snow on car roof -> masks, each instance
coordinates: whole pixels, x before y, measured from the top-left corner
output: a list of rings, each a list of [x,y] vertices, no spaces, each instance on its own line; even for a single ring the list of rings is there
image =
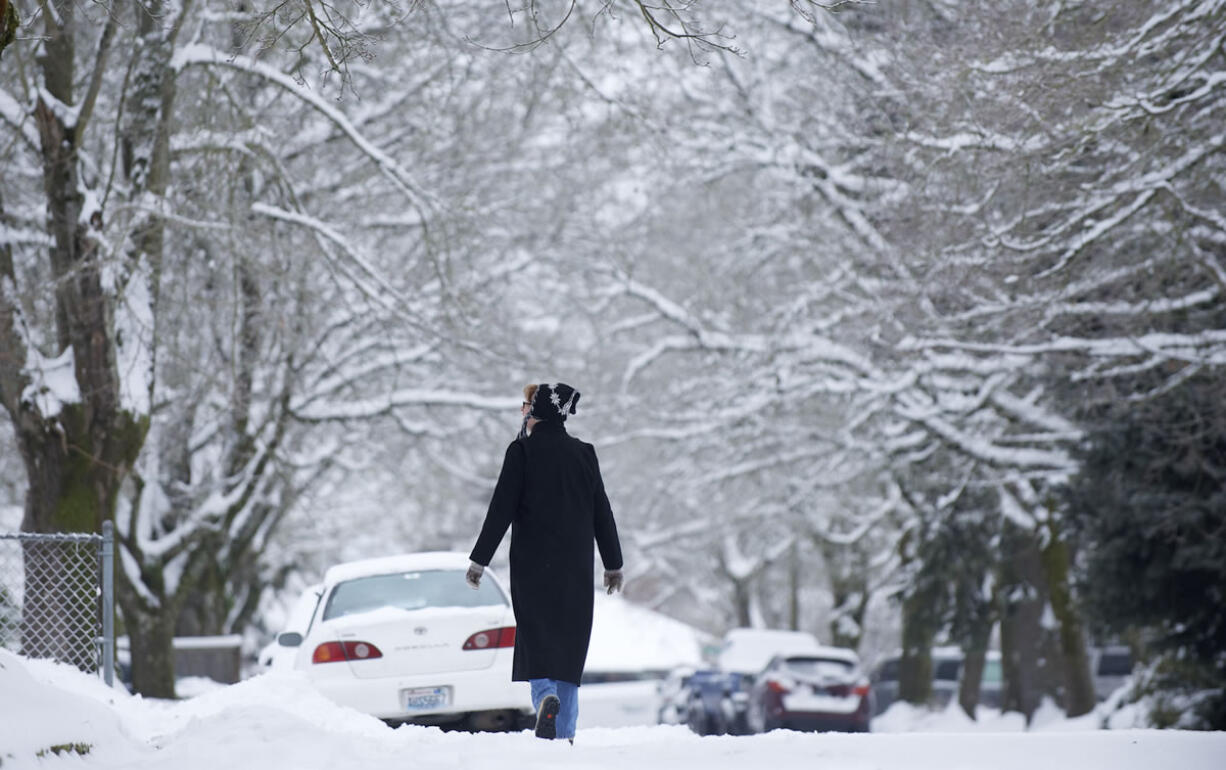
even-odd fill
[[[327,569],[324,578],[324,583],[331,586],[344,581],[368,576],[418,570],[458,569],[466,570],[470,562],[468,554],[460,552],[421,552],[417,553],[367,559],[339,564]]]
[[[854,665],[859,663],[858,656],[851,650],[821,645],[812,634],[799,631],[743,628],[729,631],[724,638],[724,648],[719,657],[718,667],[725,671],[744,673],[758,673],[777,655],[825,657],[849,661]]]
[[[833,660],[841,660],[855,665],[859,663],[858,655],[850,649],[825,646],[820,646],[817,650],[812,652],[788,653],[788,657],[805,658],[817,658]]]

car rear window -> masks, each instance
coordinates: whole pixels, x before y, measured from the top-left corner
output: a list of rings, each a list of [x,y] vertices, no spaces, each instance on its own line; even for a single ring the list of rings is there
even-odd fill
[[[839,676],[847,674],[854,666],[846,660],[819,658],[807,658],[787,658],[786,663],[786,668],[793,673],[806,676]]]
[[[438,607],[474,607],[506,605],[506,599],[491,580],[482,581],[479,590],[473,590],[465,583],[465,573],[460,570],[431,570],[379,575],[359,578],[339,583],[330,594],[323,615],[324,620],[387,607],[410,610]]]
[[[1126,676],[1132,673],[1132,664],[1130,654],[1126,652],[1120,653],[1109,652],[1111,653],[1103,653],[1098,664],[1098,676]]]

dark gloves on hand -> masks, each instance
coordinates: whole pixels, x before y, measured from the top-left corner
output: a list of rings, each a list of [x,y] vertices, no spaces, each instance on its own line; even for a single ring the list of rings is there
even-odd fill
[[[607,589],[607,593],[611,595],[616,591],[621,591],[623,583],[623,574],[621,569],[615,570],[604,570],[603,586]]]
[[[465,578],[468,585],[474,589],[479,589],[480,581],[484,571],[484,566],[474,562],[470,562],[470,566],[467,571]]]

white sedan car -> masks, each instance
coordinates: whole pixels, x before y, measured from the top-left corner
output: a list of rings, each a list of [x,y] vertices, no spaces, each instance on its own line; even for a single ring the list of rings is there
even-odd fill
[[[388,721],[445,725],[477,730],[519,729],[533,719],[527,683],[511,681],[515,622],[508,595],[490,569],[486,571],[479,590],[473,590],[464,582],[469,560],[465,553],[429,552],[341,564],[328,569],[306,632],[279,634],[279,645],[298,648],[294,663],[320,691],[333,700]]]
[[[273,641],[263,647],[256,656],[261,670],[293,669],[298,646],[310,624],[323,591],[323,584],[313,584],[305,589],[290,609],[284,628]],[[292,641],[292,645],[283,646],[281,640],[283,636]]]

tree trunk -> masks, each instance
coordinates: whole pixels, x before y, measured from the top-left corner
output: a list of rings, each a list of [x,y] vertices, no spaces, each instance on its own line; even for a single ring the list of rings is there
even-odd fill
[[[1049,527],[1049,540],[1042,553],[1042,565],[1050,596],[1050,606],[1059,623],[1059,640],[1063,665],[1064,705],[1067,717],[1081,716],[1093,710],[1097,703],[1089,663],[1084,627],[1069,584],[1069,568],[1070,560],[1067,546],[1052,523]]]
[[[200,579],[193,583],[181,610],[176,615],[175,628],[176,634],[182,636],[208,636],[224,634],[229,608],[227,582],[214,557],[205,565]]]
[[[747,628],[753,627],[751,607],[752,598],[751,593],[751,579],[739,580],[733,579],[734,595],[734,603],[738,627]]]
[[[1017,711],[1024,715],[1028,725],[1037,707],[1042,693],[1038,684],[1039,650],[1042,639],[1041,618],[1046,603],[1042,590],[1040,556],[1033,535],[1006,526],[1006,533],[1002,538],[1003,553],[998,593],[1000,604],[1003,684],[1002,711]]]
[[[81,174],[78,147],[87,117],[85,111],[75,112],[75,4],[69,0],[51,0],[55,12],[43,14],[43,49],[39,60],[43,82],[33,112],[40,143],[48,232],[52,240],[48,252],[54,289],[55,356],[47,356],[29,347],[20,305],[8,298],[18,296],[11,255],[6,247],[0,254],[0,347],[0,400],[9,414],[27,474],[28,487],[22,529],[28,532],[99,532],[103,520],[112,514],[117,492],[143,442],[148,418],[124,411],[120,398],[120,380],[109,317],[111,297],[103,286],[97,245],[102,242],[102,210],[88,207],[90,189]],[[62,623],[27,628],[26,641],[34,650],[67,641]],[[44,386],[47,381],[66,382],[66,376],[43,376],[55,366],[71,367],[75,392]],[[68,612],[91,617],[96,613],[92,597],[80,596]],[[29,595],[35,612],[43,599],[35,589]]]
[[[0,56],[5,48],[15,40],[17,30],[20,25],[20,19],[15,4],[15,0],[0,0]]]
[[[863,633],[863,623],[869,599],[867,572],[861,553],[854,547],[833,544],[823,539],[817,539],[817,545],[823,557],[829,579],[833,603],[833,610],[829,625],[833,645],[858,651]]]
[[[955,630],[964,656],[959,685],[958,701],[963,710],[972,720],[976,719],[976,711],[979,704],[987,653],[992,631],[996,621],[995,605],[993,596],[984,594],[983,586],[986,575],[972,570],[960,579],[957,590]]]
[[[835,608],[830,624],[832,642],[834,646],[858,650],[863,632],[863,621],[867,606],[867,586],[857,579],[832,579]]]
[[[800,577],[799,543],[794,542],[789,550],[788,576],[789,580],[788,623],[788,628],[795,631],[800,629],[800,611],[799,607]]]
[[[125,607],[124,615],[129,636],[132,673],[132,683],[134,691],[146,697],[175,699],[175,677],[173,640],[175,613],[169,611],[160,613],[132,612]]]
[[[169,137],[176,92],[175,72],[170,65],[177,35],[191,3],[186,0],[176,8],[160,0],[150,0],[137,6],[136,27],[139,44],[133,51],[131,63],[132,84],[120,130],[121,163],[130,202],[160,201],[165,197],[170,177]],[[132,559],[140,565],[143,587],[157,599],[154,604],[128,579],[117,581],[117,590],[132,646],[133,684],[137,692],[148,697],[174,697],[174,627],[185,596],[183,585],[196,577],[191,568],[181,568],[177,584],[166,586],[164,563],[147,564],[131,531],[120,540]],[[138,207],[130,228],[131,235],[121,277],[125,290],[129,287],[149,299],[148,313],[156,325],[161,270],[165,240],[165,219],[158,211],[143,211]],[[150,383],[152,387],[155,346],[154,329],[141,329],[146,338],[124,341],[131,346],[147,345]],[[131,504],[138,505],[138,494]]]
[[[214,546],[204,549],[212,553],[207,564],[202,565],[201,579],[191,587],[176,623],[180,635],[211,635],[231,633],[244,627],[258,608],[259,600],[267,585],[260,574],[258,532],[273,528],[288,505],[286,501],[278,511],[264,505],[246,515],[247,526],[216,539]],[[204,247],[229,248],[236,268],[237,299],[239,304],[238,323],[230,382],[232,387],[229,406],[228,444],[224,461],[228,476],[239,477],[257,452],[256,434],[263,426],[250,424],[258,368],[264,361],[265,298],[256,261],[247,243],[232,239]],[[229,190],[235,210],[248,210],[259,197],[260,180],[250,159],[244,156],[239,162],[234,184]],[[249,41],[243,25],[236,21],[231,28],[231,44],[233,51],[243,51]],[[258,86],[249,80],[234,87],[253,109],[258,103]],[[239,16],[249,10],[249,4],[242,0],[234,6]],[[284,424],[284,413],[275,417]],[[190,461],[182,469],[189,473]],[[181,437],[185,444],[191,436]],[[284,427],[278,424],[278,436]]]
[[[961,673],[958,700],[961,707],[972,720],[976,719],[976,711],[979,704],[980,694],[988,647],[993,623],[989,614],[985,616],[986,622],[976,625],[963,647],[964,658]]]
[[[899,667],[899,699],[915,705],[927,705],[932,695],[933,667],[931,652],[936,630],[934,620],[933,602],[927,592],[920,591],[904,599],[903,610],[902,652]]]
[[[250,578],[257,565],[247,563],[259,559],[250,553],[256,535],[273,512],[262,506],[247,517],[248,526],[230,534],[227,542],[217,542],[215,547],[207,549],[212,553],[209,564],[203,568],[201,581],[190,589],[190,598],[184,602],[184,611],[177,623],[180,633],[187,635],[210,635],[226,633],[235,595]],[[250,258],[244,253],[233,255],[237,264],[238,298],[240,304],[239,323],[230,405],[229,445],[225,464],[228,476],[239,477],[256,453],[256,443],[250,421],[256,369],[260,362],[262,297],[258,277]],[[245,161],[239,167],[245,185],[239,195],[244,195],[243,206],[250,207],[248,186],[252,184]]]
[[[228,580],[229,590],[229,610],[226,620],[227,625],[222,633],[238,633],[252,623],[259,608],[260,600],[264,592],[271,587],[272,582],[282,582],[279,575],[271,579],[260,572],[260,554],[249,550],[243,560],[243,568],[231,574]]]

